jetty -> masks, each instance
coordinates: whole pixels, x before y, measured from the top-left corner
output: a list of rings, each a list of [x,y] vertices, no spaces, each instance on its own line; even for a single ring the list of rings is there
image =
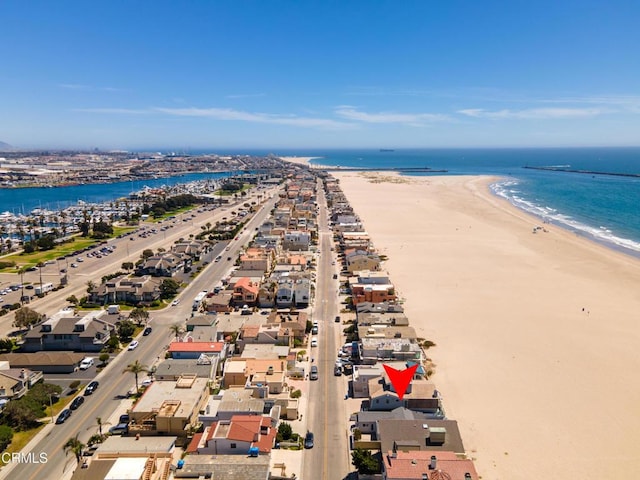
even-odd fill
[[[573,169],[566,167],[544,166],[524,166],[523,168],[527,169],[558,172],[573,173],[596,175],[620,176],[625,177],[634,177],[639,178],[640,174],[629,173],[619,172],[608,172],[585,170],[577,169]]]

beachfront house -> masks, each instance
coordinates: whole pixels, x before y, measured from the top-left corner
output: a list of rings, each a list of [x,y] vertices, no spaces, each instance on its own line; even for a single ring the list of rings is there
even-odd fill
[[[379,271],[381,262],[379,257],[377,254],[368,252],[364,250],[351,249],[345,253],[345,266],[347,271],[352,274],[352,273],[365,270],[370,271]]]
[[[451,480],[478,480],[479,478],[472,460],[457,455],[450,451],[388,451],[383,457],[382,467],[383,471],[382,480],[421,480],[435,478]]]

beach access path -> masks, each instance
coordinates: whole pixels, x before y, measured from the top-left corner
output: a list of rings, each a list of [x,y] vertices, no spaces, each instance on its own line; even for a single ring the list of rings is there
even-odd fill
[[[420,335],[438,344],[426,352],[437,365],[432,379],[441,392],[448,417],[458,421],[465,446],[483,478],[501,480],[551,478],[627,478],[640,476],[640,458],[636,447],[640,442],[640,301],[640,261],[550,224],[532,234],[532,228],[542,222],[489,193],[491,178],[464,176],[402,177],[392,174],[334,173],[351,204],[361,218],[379,253],[390,257],[384,264],[404,301],[405,313]]]

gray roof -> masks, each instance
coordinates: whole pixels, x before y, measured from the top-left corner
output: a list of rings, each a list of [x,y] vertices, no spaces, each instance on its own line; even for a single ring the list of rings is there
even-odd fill
[[[115,435],[107,437],[105,441],[98,448],[97,453],[125,453],[145,454],[171,452],[174,448],[177,436],[141,436],[140,438]]]
[[[450,451],[461,454],[465,453],[464,447],[458,427],[457,422],[453,420],[438,420],[432,419],[424,421],[418,420],[383,419],[377,421],[376,435],[381,444],[381,452],[395,451],[394,446],[396,442],[408,445],[418,444],[420,450],[430,451],[428,450]],[[431,445],[426,441],[430,435],[429,428],[446,428],[446,436],[444,444]]]
[[[195,478],[209,476],[213,479],[231,478],[235,480],[267,480],[269,477],[269,471],[270,455],[260,455],[256,457],[250,457],[246,455],[197,455],[191,454],[184,457],[184,464],[182,468],[175,471],[175,478]]]
[[[198,359],[175,359],[171,358],[165,360],[157,366],[154,376],[159,380],[176,379],[181,375],[186,373],[195,374],[200,378],[209,378],[211,370],[211,364],[198,364]],[[217,368],[217,364],[214,368],[214,373]]]
[[[356,421],[362,423],[372,423],[381,420],[420,420],[421,422],[430,418],[427,415],[407,409],[403,407],[399,407],[391,411],[360,411],[355,414]]]

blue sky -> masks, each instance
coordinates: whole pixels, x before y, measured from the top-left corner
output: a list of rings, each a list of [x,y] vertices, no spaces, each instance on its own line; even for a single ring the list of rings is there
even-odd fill
[[[471,147],[640,145],[640,1],[443,1],[239,1],[4,1],[0,3],[2,38],[0,42],[0,140],[22,148],[151,148],[194,149],[386,147]]]

